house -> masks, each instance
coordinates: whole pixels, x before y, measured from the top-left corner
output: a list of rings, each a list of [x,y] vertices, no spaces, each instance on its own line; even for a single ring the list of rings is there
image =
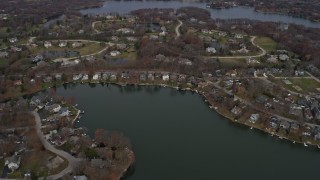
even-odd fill
[[[269,127],[273,129],[277,129],[279,125],[279,120],[275,117],[271,117],[269,123]]]
[[[163,31],[164,32],[160,32],[159,35],[160,36],[166,36],[167,32]]]
[[[190,17],[190,21],[193,22],[197,22],[198,20],[197,19],[192,17],[191,19]]]
[[[61,64],[61,66],[65,67],[74,66],[80,63],[80,60],[78,59],[76,59],[72,61],[70,61],[66,59],[65,58]]]
[[[288,61],[290,59],[288,55],[284,54],[280,54],[279,56],[279,60],[284,61]]]
[[[32,106],[38,106],[41,102],[42,104],[43,99],[39,96],[34,96],[30,99],[30,103],[28,103]]]
[[[35,63],[37,63],[44,60],[44,57],[40,54],[36,55],[36,56],[32,58],[32,62]]]
[[[77,74],[73,75],[73,80],[76,81],[80,79],[81,77],[82,79],[82,74]]]
[[[119,44],[116,44],[117,49],[123,50],[127,48],[127,45],[123,43]]]
[[[82,33],[83,35],[85,31],[82,29],[81,28],[78,32],[78,34],[82,35]]]
[[[277,56],[273,55],[269,55],[271,56],[267,59],[267,62],[272,63],[278,63],[278,61]]]
[[[296,105],[297,104],[294,104],[290,106],[289,113],[290,115],[301,116],[302,114],[302,108],[301,107]]]
[[[84,45],[80,42],[76,42],[72,43],[72,45],[73,48],[78,48],[83,46]]]
[[[127,40],[131,42],[136,42],[137,40],[137,38],[133,37],[127,37]]]
[[[21,86],[22,85],[22,81],[20,80],[16,80],[15,82],[14,80],[14,85],[17,86]]]
[[[51,83],[53,78],[50,76],[46,76],[45,78],[44,76],[43,82],[46,83]]]
[[[254,58],[252,57],[250,57],[246,59],[248,65],[253,64],[259,64],[260,62]]]
[[[52,104],[54,105],[46,106],[45,108],[46,110],[52,113],[56,113],[60,111],[61,110],[61,106],[58,104]]]
[[[169,62],[169,57],[168,59],[165,55],[161,54],[159,54],[155,56],[154,61],[160,61]]]
[[[217,53],[216,52],[216,49],[213,47],[207,47],[206,50],[206,52],[213,54]]]
[[[245,47],[240,48],[242,49],[237,50],[238,53],[245,54],[249,52],[249,50]]]
[[[149,38],[151,40],[158,40],[159,38],[159,36],[157,35],[150,35]]]
[[[44,47],[47,48],[48,48],[52,47],[52,43],[49,41],[45,41],[44,43]]]
[[[61,41],[58,46],[62,48],[67,46],[67,42],[65,41]]]
[[[102,73],[98,72],[94,74],[92,78],[93,81],[96,81],[100,79],[101,78],[101,74]]]
[[[119,55],[122,54],[118,51],[112,51],[111,50],[110,55],[114,57]]]
[[[121,77],[121,78],[125,79],[129,79],[130,77],[129,73],[127,72],[122,72]]]
[[[163,82],[164,81],[168,81],[169,79],[169,74],[165,73],[167,74],[163,74],[162,77]]]
[[[87,74],[83,74],[83,76],[81,80],[82,81],[87,81],[89,79],[89,75]]]
[[[110,77],[111,73],[109,72],[104,72],[102,75],[102,79],[105,80],[106,80]]]
[[[141,82],[142,81],[146,81],[147,77],[146,73],[141,73],[139,78]]]
[[[260,119],[260,114],[251,114],[249,121],[249,122],[254,124],[255,123]]]
[[[306,119],[310,121],[311,120],[313,119],[313,116],[311,111],[310,108],[305,108],[304,111],[304,115]]]
[[[287,121],[283,120],[282,122],[281,120],[280,126],[281,128],[287,131],[290,129],[290,123]]]
[[[59,81],[60,80],[62,80],[62,74],[58,73],[56,74],[55,75],[55,79]]]
[[[16,171],[19,167],[20,165],[21,157],[17,155],[14,155],[5,159],[5,166],[9,166],[8,167],[11,171],[12,172]]]
[[[220,31],[218,35],[222,37],[228,36],[227,35],[227,33],[222,31]]]
[[[191,66],[192,65],[192,61],[191,61],[188,59],[184,58],[180,58],[178,61],[179,64],[188,65],[186,66]]]
[[[12,37],[14,38],[10,38],[7,40],[11,43],[13,43],[18,42],[18,38],[16,37]]]
[[[147,78],[152,81],[154,81],[155,77],[153,72],[149,72],[147,75]]]
[[[87,180],[88,178],[84,175],[80,176],[74,176],[73,179],[76,180]]]
[[[111,73],[110,78],[111,81],[113,81],[117,80],[117,73],[113,72],[115,73]]]
[[[91,62],[95,61],[95,57],[93,56],[88,56],[84,59],[87,61]]]
[[[295,72],[295,76],[304,76],[305,74],[306,73],[302,70],[296,70]]]
[[[117,42],[119,41],[119,37],[115,36],[113,36],[112,35],[111,40]]]
[[[61,108],[59,111],[59,115],[63,117],[65,116],[69,116],[70,114],[70,110],[69,112],[68,108]]]
[[[235,34],[235,38],[240,39],[244,38],[243,37],[243,35],[239,34]]]
[[[16,52],[21,52],[22,50],[23,49],[15,46],[12,46],[11,49],[11,51]]]
[[[178,81],[181,82],[186,80],[187,76],[183,74],[179,74],[178,77]]]
[[[236,115],[240,115],[242,113],[242,109],[240,107],[236,106],[231,110],[232,113]]]
[[[312,103],[311,108],[312,113],[314,117],[314,119],[319,120],[320,120],[320,113],[319,106],[318,102],[314,100]]]
[[[123,34],[131,34],[129,33],[133,34],[136,33],[134,31],[128,28],[121,28],[116,31],[119,32]]]
[[[1,51],[0,54],[0,58],[5,58],[9,56],[9,53],[5,51]]]

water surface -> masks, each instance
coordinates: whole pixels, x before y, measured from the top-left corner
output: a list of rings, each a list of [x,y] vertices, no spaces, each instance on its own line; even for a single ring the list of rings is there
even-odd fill
[[[98,8],[92,8],[79,11],[84,14],[103,14],[112,13],[127,14],[134,10],[146,8],[172,8],[177,9],[181,7],[196,7],[206,9],[206,3],[194,2],[172,1],[106,1],[102,7]],[[217,19],[233,19],[244,18],[253,20],[277,22],[292,23],[305,26],[307,27],[320,28],[320,23],[313,22],[309,20],[297,17],[287,16],[289,15],[270,14],[262,13],[254,11],[254,8],[244,7],[234,7],[236,8],[224,9],[220,10],[214,9],[207,9],[211,14],[212,18]]]
[[[86,111],[81,120],[80,125],[88,127],[92,135],[96,128],[103,128],[122,132],[131,139],[136,158],[133,175],[127,178],[131,180],[207,180],[219,179],[226,180],[243,179],[247,180],[308,179],[318,179],[320,152],[314,149],[306,148],[301,145],[295,145],[291,143],[239,125],[235,125],[208,108],[199,95],[188,92],[182,94],[175,90],[167,88],[143,87],[121,87],[113,85],[103,86],[99,84],[94,87],[87,85],[70,86],[66,90],[62,87],[58,88],[58,94],[68,97],[75,97],[80,109]]]

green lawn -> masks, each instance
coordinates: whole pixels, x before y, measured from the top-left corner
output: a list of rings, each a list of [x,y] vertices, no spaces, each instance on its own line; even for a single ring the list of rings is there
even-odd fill
[[[254,42],[258,45],[260,46],[268,52],[275,50],[277,46],[277,43],[275,41],[268,37],[256,37],[256,38]]]
[[[231,59],[233,58],[224,59],[220,58],[219,60],[221,64],[222,67],[247,67],[246,59]]]
[[[287,78],[292,84],[293,85],[287,84],[286,84],[282,81],[285,79],[275,79],[274,82],[282,86],[291,91],[302,93],[306,93],[313,92],[318,93],[319,91],[315,88],[320,88],[320,83],[311,78]],[[298,89],[301,88],[301,90],[297,90],[297,88],[298,86]],[[296,87],[296,88],[294,87],[295,85]]]
[[[0,59],[0,67],[7,64],[7,60],[3,59]]]
[[[53,44],[53,46],[49,48],[44,48],[41,44],[39,47],[31,49],[32,54],[38,54],[45,51],[76,51],[80,53],[80,55],[87,55],[96,53],[100,51],[106,47],[105,45],[101,45],[100,43],[90,42],[88,43],[83,43],[84,45],[83,47],[77,48],[67,47],[61,48],[59,47],[55,44]],[[69,44],[72,44],[74,42],[69,42]]]

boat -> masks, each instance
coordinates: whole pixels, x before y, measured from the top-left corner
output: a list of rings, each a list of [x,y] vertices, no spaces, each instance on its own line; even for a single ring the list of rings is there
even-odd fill
[[[318,145],[317,146],[320,150],[320,145]]]
[[[251,131],[253,128],[254,127],[250,127]]]
[[[81,111],[81,115],[82,114],[86,113],[83,111],[85,110]]]
[[[309,147],[308,146],[305,142],[304,145],[305,147]]]
[[[293,144],[295,144],[295,141],[293,141]]]

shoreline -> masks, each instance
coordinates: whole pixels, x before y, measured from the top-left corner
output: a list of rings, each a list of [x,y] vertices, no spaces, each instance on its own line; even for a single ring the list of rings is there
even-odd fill
[[[77,83],[73,83],[76,84],[101,84],[101,83],[114,85],[122,87],[126,87],[134,85],[135,86],[154,86],[159,87],[170,88],[179,91],[179,92],[184,91],[188,91],[196,94],[202,97],[203,101],[207,104],[210,109],[214,111],[222,117],[232,123],[234,123],[238,125],[242,125],[252,130],[253,129],[258,130],[271,136],[274,136],[281,140],[285,140],[289,141],[294,144],[300,144],[305,146],[306,147],[315,147],[320,149],[320,146],[311,142],[300,140],[296,140],[290,139],[290,137],[280,135],[278,132],[271,132],[264,128],[260,128],[256,126],[245,123],[240,122],[233,118],[223,113],[212,103],[207,99],[210,99],[206,96],[206,92],[202,91],[198,91],[197,89],[191,88],[181,88],[177,86],[173,86],[169,84],[160,83],[156,84],[146,83],[132,83],[112,82],[102,82],[97,82]]]
[[[119,86],[123,87],[130,86],[155,86],[175,89],[180,92],[183,91],[189,91],[195,93],[201,96],[204,101],[210,109],[215,111],[221,116],[226,119],[230,122],[240,124],[250,128],[251,129],[256,129],[268,134],[272,136],[274,135],[281,139],[287,140],[295,144],[301,144],[305,146],[314,146],[320,148],[320,145],[312,142],[300,140],[301,135],[297,135],[299,138],[299,140],[290,138],[288,133],[284,136],[277,132],[272,132],[265,128],[261,128],[253,124],[249,124],[245,122],[240,122],[235,119],[226,113],[222,112],[219,108],[216,107],[214,103],[209,100],[207,93],[209,93],[204,90],[199,90],[195,88],[188,87],[184,88],[177,85],[173,85],[168,81],[154,82],[156,81],[150,82],[152,83],[146,82],[140,82],[136,80],[123,80],[119,82],[119,78],[115,81],[105,80],[99,80],[93,81],[89,80],[85,81],[76,81],[72,80],[64,82],[61,82],[51,86],[44,87],[40,89],[36,90],[36,92],[25,93],[18,97],[31,95],[44,90],[55,87],[71,84],[89,84],[87,85],[94,84],[110,84]],[[76,116],[73,118],[72,123],[74,125],[82,111],[73,106],[77,112]],[[221,88],[219,91],[223,91]],[[13,99],[12,97],[8,99]],[[141,71],[136,71],[139,72]]]

